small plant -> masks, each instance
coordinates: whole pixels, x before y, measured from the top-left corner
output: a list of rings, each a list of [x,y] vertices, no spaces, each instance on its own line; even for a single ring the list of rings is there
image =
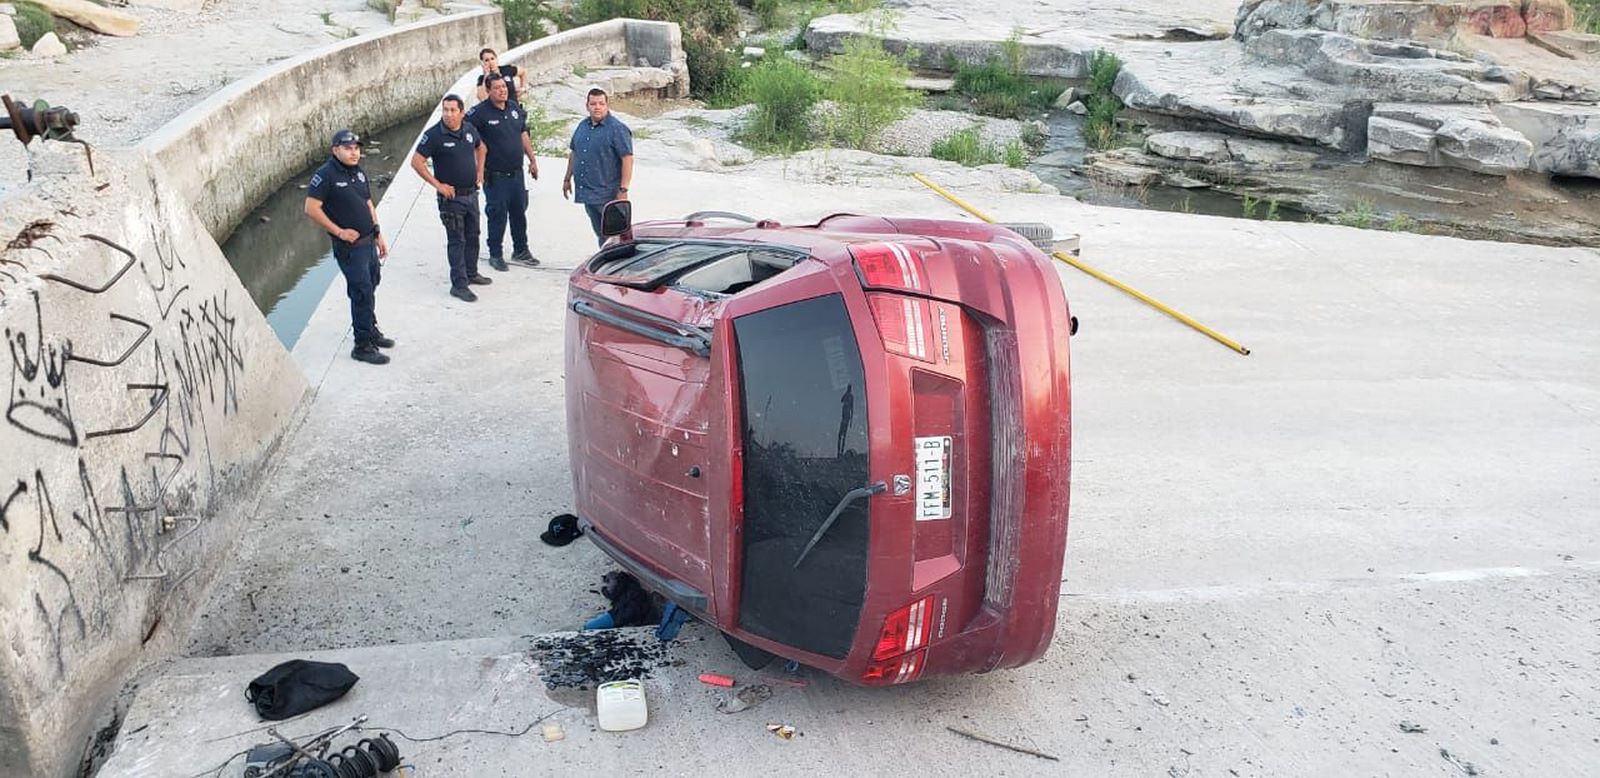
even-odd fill
[[[1372,226],[1376,216],[1373,205],[1370,201],[1358,200],[1353,207],[1340,212],[1333,218],[1336,223],[1344,226],[1360,228],[1368,228]]]
[[[544,0],[495,0],[502,10],[508,45],[513,48],[546,36],[545,22],[558,23],[558,14],[545,4]]]
[[[995,163],[999,161],[999,155],[992,146],[988,146],[982,142],[978,129],[974,127],[959,131],[934,143],[930,153],[935,159],[954,162],[969,167]]]
[[[562,138],[565,134],[567,122],[560,119],[550,119],[542,106],[535,101],[531,101],[526,107],[526,128],[529,134],[532,145],[537,151],[545,144]]]
[[[1247,193],[1242,196],[1242,216],[1247,219],[1252,219],[1256,217],[1260,201]]]
[[[1046,132],[1032,122],[1023,126],[1021,132],[1021,142],[1029,149],[1038,150],[1043,148],[1047,139]]]
[[[1014,31],[1011,37],[1001,44],[1000,54],[981,64],[973,65],[947,60],[946,66],[956,70],[954,92],[967,100],[971,109],[981,114],[1005,118],[1020,118],[1028,113],[1046,111],[1065,89],[1065,85],[1055,80],[1032,78],[1024,74],[1024,49],[1020,40],[1020,31]]]
[[[325,26],[333,26],[332,15],[332,11],[323,11],[319,13],[319,17]]]
[[[1600,34],[1600,0],[1569,0],[1570,4],[1575,12],[1576,16],[1575,30],[1587,32],[1591,34]]]
[[[587,66],[580,64],[575,64],[571,66],[571,71],[574,76],[580,78],[586,77],[589,71]]]
[[[835,104],[837,111],[831,123],[839,140],[851,148],[868,149],[875,144],[878,134],[887,126],[905,117],[920,99],[920,95],[904,86],[911,72],[900,58],[884,49],[881,41],[874,37],[856,36],[846,40],[843,53],[833,57],[834,75],[825,94]]]
[[[20,1],[13,3],[15,14],[13,20],[23,49],[31,49],[38,39],[56,30],[56,23],[52,15],[37,4],[32,2]]]
[[[1279,212],[1280,204],[1275,198],[1268,201],[1268,206],[1266,211],[1265,218],[1268,221],[1280,221],[1281,217]]]
[[[1178,209],[1181,213],[1190,214],[1196,213],[1193,200],[1193,196],[1189,194],[1185,194],[1183,200],[1178,204]]]
[[[1004,163],[1009,167],[1019,169],[1023,168],[1027,164],[1028,156],[1026,148],[1021,141],[1014,140],[1007,143],[1002,153]]]
[[[811,71],[786,57],[779,55],[769,57],[751,69],[744,79],[742,96],[755,105],[740,133],[741,139],[757,147],[791,151],[803,148],[808,144],[811,132],[811,115],[825,87]]]
[[[693,129],[700,130],[707,130],[713,127],[714,123],[704,117],[697,114],[691,114],[683,117],[682,123]]]
[[[1101,50],[1091,55],[1088,64],[1089,76],[1087,88],[1088,92],[1084,99],[1088,112],[1083,127],[1085,141],[1090,147],[1103,150],[1115,146],[1117,141],[1116,119],[1123,105],[1113,92],[1114,85],[1122,66],[1120,59],[1114,54]]]
[[[1392,216],[1384,227],[1389,231],[1396,232],[1415,232],[1417,226],[1415,220],[1403,213]]]
[[[780,0],[753,0],[753,9],[761,24],[762,28],[769,29],[776,27],[780,22]]]

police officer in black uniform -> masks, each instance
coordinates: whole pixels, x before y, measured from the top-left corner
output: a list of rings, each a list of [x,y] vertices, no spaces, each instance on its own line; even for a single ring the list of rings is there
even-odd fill
[[[451,94],[445,97],[441,106],[442,119],[424,132],[411,160],[412,167],[437,193],[437,205],[447,233],[447,255],[450,269],[451,295],[466,302],[474,302],[478,297],[467,285],[487,285],[493,282],[477,272],[479,249],[478,190],[482,187],[486,150],[478,131],[465,121],[465,105],[459,96]],[[428,167],[428,160],[432,160],[432,171]]]
[[[378,350],[396,345],[378,329],[375,314],[375,290],[380,280],[381,260],[387,256],[387,244],[380,231],[366,176],[360,166],[361,140],[352,130],[342,128],[331,138],[331,156],[313,175],[309,183],[304,211],[311,220],[330,234],[333,253],[346,281],[355,343],[351,356],[356,360],[379,365],[389,363],[389,357]]]
[[[489,96],[467,112],[466,120],[479,131],[486,147],[484,190],[488,228],[487,240],[490,266],[498,271],[508,270],[503,253],[503,241],[508,219],[513,247],[512,260],[531,266],[540,264],[529,251],[526,213],[528,206],[528,193],[521,162],[526,156],[528,173],[537,181],[538,175],[537,159],[527,131],[527,117],[521,106],[509,97],[508,80],[497,74],[490,74],[486,80]]]

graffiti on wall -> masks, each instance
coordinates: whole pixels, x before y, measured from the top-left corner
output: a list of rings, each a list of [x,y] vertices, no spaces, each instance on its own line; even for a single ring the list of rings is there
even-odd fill
[[[25,635],[41,636],[32,660],[58,678],[69,671],[75,654],[129,626],[124,605],[143,592],[147,608],[160,608],[162,598],[188,576],[175,561],[184,557],[184,540],[199,526],[217,477],[210,455],[211,438],[223,418],[238,412],[246,361],[232,299],[226,291],[203,294],[192,286],[187,265],[157,229],[149,247],[139,252],[96,234],[69,235],[52,222],[35,221],[0,249],[0,285],[28,267],[28,252],[71,252],[75,274],[39,273],[40,287],[6,295],[5,353],[0,353],[0,386],[6,388],[0,451],[32,451],[33,457],[6,456],[0,463],[0,554],[25,558],[30,586],[22,613],[9,614]]]

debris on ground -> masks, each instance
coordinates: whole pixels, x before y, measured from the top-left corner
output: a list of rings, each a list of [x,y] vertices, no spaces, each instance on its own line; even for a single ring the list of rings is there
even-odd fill
[[[729,676],[706,672],[699,675],[698,680],[703,684],[727,688],[732,688],[735,684],[735,680]]]
[[[1412,722],[1403,720],[1398,725],[1401,732],[1406,733],[1427,733],[1426,727]]]
[[[1476,776],[1481,773],[1474,764],[1464,761],[1453,755],[1446,749],[1440,747],[1439,752],[1440,756],[1460,770],[1467,776]]]
[[[765,701],[771,699],[773,693],[771,688],[764,684],[752,684],[742,688],[730,698],[719,700],[716,707],[719,712],[727,714],[740,713],[758,706]]]
[[[777,736],[785,740],[790,740],[798,733],[797,729],[792,725],[769,722],[766,725],[767,730]]]
[[[565,739],[565,732],[559,722],[547,722],[542,727],[541,733],[545,742],[557,742]]]
[[[1025,754],[1052,761],[1060,761],[1058,757],[1028,748],[1007,743],[982,735],[953,727],[946,727],[951,732],[966,738],[1016,752]]]
[[[540,666],[543,682],[548,689],[567,688],[590,688],[602,683],[620,679],[649,677],[654,669],[677,663],[670,659],[665,645],[645,639],[648,633],[607,631],[558,634],[534,638],[529,652],[530,658]]]

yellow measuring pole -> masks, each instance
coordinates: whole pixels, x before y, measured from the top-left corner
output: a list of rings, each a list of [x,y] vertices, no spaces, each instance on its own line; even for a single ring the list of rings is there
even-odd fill
[[[1172,317],[1242,355],[1250,355],[1249,349],[1167,305],[1064,252],[1056,251],[1054,257],[1110,285]],[[996,221],[920,173],[912,173],[913,177],[936,193],[979,219],[989,223],[996,223]]]

